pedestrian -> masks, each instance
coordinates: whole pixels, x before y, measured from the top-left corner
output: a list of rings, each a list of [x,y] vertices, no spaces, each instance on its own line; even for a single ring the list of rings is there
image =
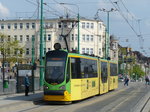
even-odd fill
[[[28,94],[29,90],[29,86],[30,84],[28,74],[25,76],[24,82],[25,80],[25,96],[30,96]]]
[[[129,79],[127,75],[124,80],[124,86],[127,85],[128,86]]]
[[[146,85],[149,85],[150,84],[150,80],[148,76],[146,74],[145,79]]]

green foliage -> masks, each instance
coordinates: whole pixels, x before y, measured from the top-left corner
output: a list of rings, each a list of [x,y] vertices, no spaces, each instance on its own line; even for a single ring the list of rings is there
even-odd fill
[[[17,62],[17,58],[20,58],[18,59],[22,58],[24,52],[23,47],[20,46],[18,41],[13,39],[13,38],[6,35],[2,33],[0,33],[0,52],[2,53],[3,57],[3,58],[5,61],[6,62]]]
[[[138,77],[141,77],[145,75],[145,73],[141,68],[139,65],[135,65],[134,64],[132,73],[136,74]]]

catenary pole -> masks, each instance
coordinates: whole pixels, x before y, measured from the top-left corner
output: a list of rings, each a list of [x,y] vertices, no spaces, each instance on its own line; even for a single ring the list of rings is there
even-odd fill
[[[41,13],[40,26],[40,66],[43,66],[44,62],[42,58],[44,53],[43,50],[43,0],[41,0]],[[44,72],[42,67],[40,67],[40,87],[44,86],[43,85],[43,76]]]
[[[105,58],[107,59],[108,58],[110,54],[109,55],[110,45],[110,36],[109,32],[110,34],[109,27],[109,13],[115,11],[116,11],[116,10],[112,8],[109,10],[107,10],[103,8],[104,9],[99,9],[99,10],[107,13],[107,26],[106,31],[106,35],[105,39],[106,37],[105,42],[105,47],[106,45],[105,52]]]
[[[80,18],[79,11],[79,7],[78,9],[78,53],[80,53]]]

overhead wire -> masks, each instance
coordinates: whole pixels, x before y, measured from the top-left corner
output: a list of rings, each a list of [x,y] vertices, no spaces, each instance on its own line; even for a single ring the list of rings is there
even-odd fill
[[[53,15],[60,17],[61,13],[55,9],[54,9],[46,4],[46,3],[42,3],[52,9],[53,11],[47,10],[47,9],[43,8],[45,11],[51,12],[51,14],[53,14]],[[34,5],[37,6],[37,4],[33,2],[31,2],[32,1],[26,0],[28,2]],[[57,12],[57,13],[54,13],[54,12]],[[39,6],[40,7],[40,6]],[[58,13],[58,14],[57,14]]]
[[[119,7],[118,2],[112,2],[112,0],[109,0],[112,4],[117,10],[124,19],[128,25],[130,26],[131,29],[133,30],[133,31],[136,35],[138,37],[138,34],[135,29],[133,28],[132,25],[129,23],[128,19],[125,17],[125,15],[122,13],[121,8]],[[114,3],[117,5],[115,6]],[[117,7],[116,7],[117,6]]]
[[[58,4],[62,7],[68,10],[69,11],[73,14],[77,16],[77,14],[74,10],[73,12],[72,10],[68,8],[63,5],[62,5],[58,2],[55,0],[53,0],[54,2]]]
[[[118,5],[118,1],[116,2],[111,1],[113,0],[109,0],[112,5],[117,9],[120,14],[124,19],[126,22],[130,27],[135,34],[137,38],[138,37],[139,38],[139,42],[141,47],[139,48],[143,49],[143,40],[144,42],[143,37],[140,29],[140,25],[138,22],[139,28],[139,33],[140,31],[139,35],[136,30],[134,28],[130,23],[129,21],[125,16],[121,10],[120,6]],[[123,0],[120,0],[127,11],[127,12],[131,14],[125,5],[122,1]],[[115,4],[116,4],[116,5],[115,6]],[[136,19],[135,18],[135,20],[136,20]]]
[[[54,14],[59,17],[60,15],[63,16],[60,12],[55,9],[51,7],[46,3],[43,4],[45,5],[49,8],[53,10],[53,11],[58,13],[60,14]]]
[[[124,3],[123,0],[120,0],[121,4],[123,5],[126,10],[128,14],[131,14],[129,15],[133,18],[132,19],[138,20],[134,17],[136,16],[133,16],[133,15],[128,9]]]
[[[95,36],[96,36],[98,35],[86,29],[83,29],[90,33],[94,35]],[[75,12],[68,8],[64,6],[63,7],[68,9],[72,12],[75,13]],[[61,5],[60,3],[55,0],[53,0],[54,2]]]
[[[141,32],[140,23],[141,20],[139,19],[137,19],[133,16],[125,5],[123,1],[124,0],[120,0],[120,1],[126,10],[128,14],[131,14],[129,15],[133,18],[131,19],[136,19],[134,20],[138,22],[139,33],[138,38],[139,36],[139,42],[142,50],[143,48],[143,44],[144,40]]]

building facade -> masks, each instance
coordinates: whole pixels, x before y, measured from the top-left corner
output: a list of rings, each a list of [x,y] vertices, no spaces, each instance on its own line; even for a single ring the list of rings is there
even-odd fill
[[[14,39],[19,41],[19,44],[24,47],[24,57],[27,61],[27,63],[31,62],[32,56],[32,48],[36,49],[35,50],[35,54],[34,57],[37,61],[39,59],[40,47],[40,20],[22,19],[18,19],[20,20],[1,20],[0,23],[0,32],[5,34]],[[64,37],[65,35],[68,43],[68,46],[70,51],[79,49],[78,48],[78,22],[74,19],[46,19],[45,21],[44,19],[43,30],[43,38],[44,54],[48,51],[53,50],[53,45],[58,42],[62,45],[62,48],[66,49],[66,47],[63,35]],[[81,18],[79,24],[79,42],[80,48],[79,50],[81,54],[94,54],[95,56],[104,57],[105,53],[104,54],[105,46],[105,30],[106,28],[102,21],[86,19]],[[34,37],[34,42],[33,40]]]

